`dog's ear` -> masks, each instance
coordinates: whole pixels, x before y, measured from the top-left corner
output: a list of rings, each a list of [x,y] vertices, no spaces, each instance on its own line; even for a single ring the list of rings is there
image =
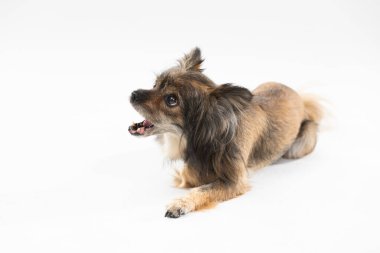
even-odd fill
[[[179,66],[182,70],[189,71],[202,71],[201,66],[202,62],[204,61],[201,56],[201,52],[199,48],[197,47],[195,48],[187,54],[184,55],[184,57],[177,61],[179,62]]]
[[[240,154],[240,149],[235,139],[239,124],[241,115],[250,103],[253,95],[248,89],[227,84],[217,87],[205,97],[199,99],[197,103],[191,105],[191,108],[185,112],[185,127],[184,131],[187,136],[187,142],[186,159],[191,165],[197,169],[200,174],[205,173],[213,173],[219,178],[226,182],[235,182],[238,176],[234,167],[237,160],[241,159]]]
[[[224,106],[232,108],[236,111],[236,110],[240,111],[240,110],[244,109],[251,100],[253,96],[251,92],[247,89],[243,87],[237,86],[235,86],[231,84],[224,84],[217,87],[210,93],[210,97],[216,99],[221,106]]]
[[[218,138],[220,143],[227,144],[235,137],[236,130],[241,112],[248,106],[253,96],[251,92],[247,89],[243,87],[235,86],[231,84],[224,84],[217,87],[209,94],[209,98],[210,104],[209,112],[211,119],[208,125],[214,125]]]

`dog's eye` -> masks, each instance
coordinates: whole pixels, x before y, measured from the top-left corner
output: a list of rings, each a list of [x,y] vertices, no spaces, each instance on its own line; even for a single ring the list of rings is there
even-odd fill
[[[177,105],[177,98],[173,95],[168,95],[165,97],[165,101],[168,106],[172,107],[176,105]]]

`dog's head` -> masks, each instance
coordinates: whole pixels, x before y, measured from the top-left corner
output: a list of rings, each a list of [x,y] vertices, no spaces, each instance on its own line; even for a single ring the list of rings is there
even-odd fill
[[[195,94],[189,94],[190,90],[197,92],[205,92],[215,86],[212,81],[202,74],[200,67],[202,62],[200,50],[197,47],[179,61],[179,65],[169,69],[158,75],[153,88],[148,90],[140,89],[132,92],[130,101],[136,110],[147,119],[129,127],[130,134],[141,136],[146,136],[168,132],[177,133],[182,134],[184,126],[184,111],[187,100],[191,100]]]
[[[242,110],[251,99],[251,92],[244,88],[228,84],[217,86],[207,77],[202,72],[201,65],[203,61],[200,49],[197,47],[178,61],[178,65],[165,71],[158,76],[152,89],[140,89],[132,92],[130,101],[133,106],[146,120],[134,124],[129,127],[129,132],[134,135],[141,136],[147,136],[169,132],[175,133],[180,135],[195,132],[201,135],[200,129],[203,128],[212,133],[220,132],[220,130],[228,130],[224,137],[228,138],[232,137],[234,129],[233,125],[237,125],[237,112]],[[199,136],[199,138],[203,138],[207,136]]]

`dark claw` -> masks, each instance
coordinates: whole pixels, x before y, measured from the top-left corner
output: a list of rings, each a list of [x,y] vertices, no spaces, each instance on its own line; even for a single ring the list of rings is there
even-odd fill
[[[172,218],[177,218],[180,216],[176,215],[173,215],[175,214],[169,211],[168,210],[165,214],[165,217]]]
[[[182,215],[184,215],[184,212],[180,209],[178,210],[175,211],[177,212],[168,211],[165,213],[165,217],[172,218],[178,218]]]

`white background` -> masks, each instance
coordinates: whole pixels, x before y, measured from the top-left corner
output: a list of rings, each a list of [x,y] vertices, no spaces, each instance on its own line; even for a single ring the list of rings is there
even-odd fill
[[[321,252],[380,252],[380,203],[379,121],[380,49],[380,1],[229,1],[100,1],[80,0],[58,1],[24,1],[0,0],[0,252]],[[173,168],[181,164],[164,161],[154,138],[141,139],[130,136],[127,131],[129,123],[142,119],[128,103],[129,95],[134,89],[151,87],[156,74],[175,63],[177,59],[196,45],[203,49],[205,73],[217,83],[232,82],[253,89],[260,83],[271,80],[282,82],[297,90],[316,94],[324,99],[329,112],[321,131],[318,145],[314,153],[301,160],[279,162],[251,176],[252,190],[242,197],[220,204],[214,209],[190,214],[179,219],[164,219],[165,204],[187,192],[171,187]]]

